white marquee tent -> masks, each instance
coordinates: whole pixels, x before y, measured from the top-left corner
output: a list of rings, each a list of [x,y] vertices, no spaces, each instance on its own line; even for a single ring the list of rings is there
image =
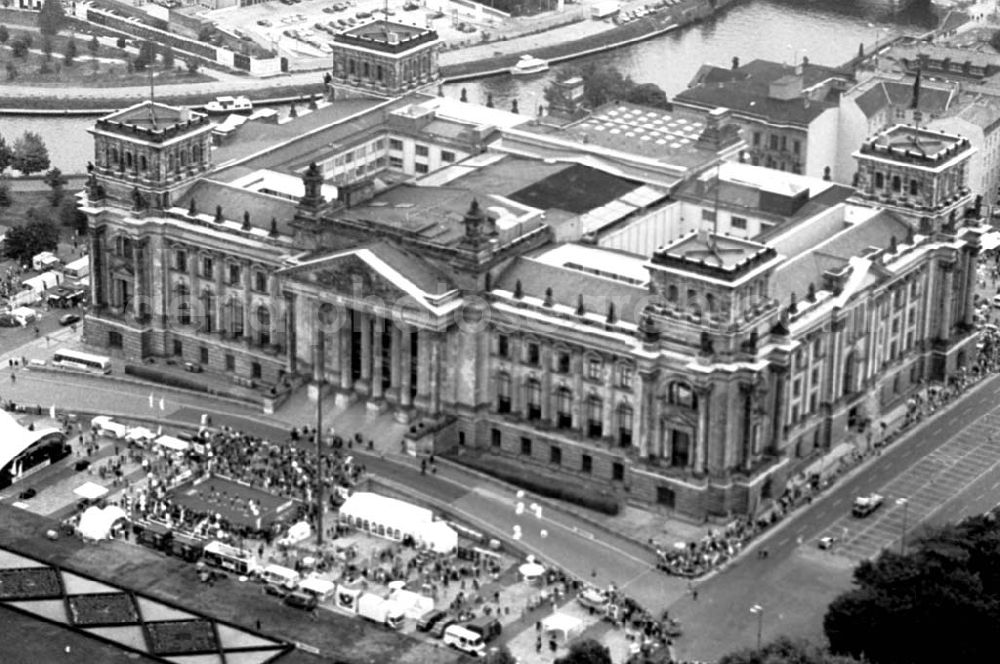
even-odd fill
[[[401,542],[407,535],[416,542],[439,552],[448,552],[457,548],[457,533],[443,521],[435,521],[431,510],[396,499],[368,492],[355,492],[339,507],[339,517],[342,522],[381,537]]]
[[[99,540],[108,539],[115,523],[123,519],[128,519],[123,509],[117,506],[111,505],[102,509],[96,506],[91,506],[81,515],[77,530],[80,535],[86,539]]]
[[[554,613],[542,620],[542,628],[544,633],[551,639],[565,643],[577,636],[583,631],[583,620],[564,613]]]
[[[86,500],[97,500],[108,494],[108,489],[93,482],[88,481],[74,490],[74,494]]]

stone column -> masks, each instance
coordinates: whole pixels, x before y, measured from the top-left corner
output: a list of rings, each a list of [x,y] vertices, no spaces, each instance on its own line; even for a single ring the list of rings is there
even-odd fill
[[[325,346],[326,336],[322,320],[322,316],[321,303],[315,302],[313,306],[313,314],[311,318],[314,328],[313,369],[313,381],[317,384],[322,384],[325,378]]]
[[[407,326],[402,329],[400,333],[401,338],[400,359],[400,386],[399,403],[401,407],[408,408],[412,405],[411,390],[412,337],[411,336],[411,329]]]
[[[142,247],[141,243],[137,241],[133,243],[132,257],[133,279],[133,289],[131,306],[133,317],[138,322],[141,318],[140,297],[143,292],[142,283],[142,269],[141,260]]]
[[[429,353],[430,340],[433,333],[421,328],[418,332],[417,363],[417,394],[414,403],[417,408],[425,411],[429,409],[430,358],[430,351]]]
[[[617,406],[614,387],[616,383],[615,369],[613,361],[608,358],[602,358],[602,369],[603,389],[601,390],[602,404],[602,437],[616,439],[616,432],[614,431],[615,421],[615,414]]]
[[[634,414],[634,424],[633,439],[638,442],[640,458],[648,458],[652,439],[656,435],[655,420],[656,422],[655,376],[654,372],[640,372],[637,369],[635,378],[637,391],[636,398],[636,408]]]
[[[359,325],[361,333],[361,343],[360,347],[361,359],[360,379],[355,386],[357,391],[367,394],[371,394],[371,383],[372,377],[371,373],[372,363],[372,316],[365,312],[355,312],[355,324]]]
[[[215,271],[215,292],[216,296],[215,303],[215,332],[222,334],[225,330],[224,310],[226,297],[224,295],[225,273],[226,264],[221,254],[217,254],[213,256],[213,268]]]
[[[967,329],[972,329],[974,325],[974,311],[973,300],[976,286],[977,270],[977,257],[980,249],[974,247],[968,247],[966,266],[966,283],[963,292],[963,326]]]
[[[89,232],[90,240],[90,246],[92,290],[91,299],[92,305],[97,309],[101,309],[107,306],[107,285],[105,273],[106,263],[106,248],[103,241],[104,232],[103,228],[91,228]]]
[[[429,399],[428,410],[431,415],[435,415],[439,413],[440,409],[440,398],[441,366],[442,358],[441,354],[442,336],[440,333],[434,332],[430,334],[430,371],[428,388],[429,390]],[[511,389],[511,399],[516,389],[512,384]]]
[[[296,306],[297,294],[289,292],[284,292],[283,295],[285,301],[286,321],[286,328],[285,332],[286,340],[286,373],[293,376],[297,371],[297,340],[296,317]]]
[[[350,390],[353,385],[351,366],[352,328],[353,312],[347,308],[344,313],[344,320],[337,333],[339,361],[340,375],[340,386],[342,390]]]
[[[941,302],[941,315],[938,333],[938,337],[945,342],[949,341],[952,324],[952,315],[954,304],[953,300],[954,294],[954,263],[942,264],[942,296],[939,301]]]
[[[708,450],[710,414],[710,400],[713,387],[710,383],[707,387],[696,388],[696,393],[698,397],[698,417],[699,421],[693,458],[693,472],[700,475],[705,473]]]
[[[398,404],[400,401],[401,388],[402,356],[402,331],[399,322],[393,321],[391,329],[390,372],[390,397],[395,399]]]
[[[383,395],[382,372],[383,374],[383,346],[382,331],[384,328],[385,319],[377,316],[373,316],[372,345],[372,365],[371,388],[370,393],[373,399],[382,399]]]
[[[778,454],[784,439],[785,413],[787,406],[787,376],[788,368],[781,366],[773,366],[774,384],[774,406],[772,415],[771,450],[773,454]],[[851,373],[857,382],[857,365]]]

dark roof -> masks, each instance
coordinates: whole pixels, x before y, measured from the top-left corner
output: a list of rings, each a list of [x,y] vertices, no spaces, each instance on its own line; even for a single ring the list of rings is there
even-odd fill
[[[712,84],[728,82],[733,80],[744,79],[748,76],[745,72],[741,72],[730,68],[721,67],[713,65],[703,64],[688,84],[688,87],[692,87],[702,84]]]
[[[865,115],[870,118],[887,107],[908,108],[912,105],[913,93],[913,85],[912,81],[881,81],[874,85],[856,98],[855,102]],[[919,97],[919,110],[938,116],[948,109],[953,95],[952,90],[926,86],[922,82]]]
[[[827,110],[836,106],[836,102],[826,99],[815,99],[807,100],[802,97],[785,100],[770,97],[770,85],[779,79],[791,75],[794,71],[786,65],[762,60],[756,60],[733,71],[745,77],[722,82],[698,85],[681,92],[675,97],[675,101],[707,108],[729,108],[735,112],[776,121],[806,125]],[[807,63],[802,68],[802,87],[806,89],[832,78],[847,78],[846,74],[836,69]]]
[[[573,307],[577,307],[579,296],[583,296],[585,309],[590,313],[606,314],[609,304],[613,303],[618,318],[636,323],[636,307],[646,305],[648,292],[645,288],[567,268],[544,264],[525,257],[518,257],[498,278],[494,288],[513,292],[520,280],[524,295],[545,299],[547,289],[552,288],[552,296],[555,303]]]
[[[638,184],[580,164],[573,165],[511,194],[509,198],[520,203],[541,209],[557,208],[578,214],[582,214],[605,204],[636,188]]]
[[[270,230],[272,218],[277,219],[279,233],[290,234],[292,230],[288,222],[292,220],[297,206],[296,202],[251,191],[210,180],[200,180],[180,199],[174,204],[178,207],[188,208],[191,200],[195,201],[197,211],[201,214],[215,215],[216,206],[221,206],[223,217],[227,220],[242,223],[244,211],[249,212],[251,225],[256,228]]]
[[[425,28],[378,19],[335,34],[333,38],[335,43],[341,43],[392,54],[400,53],[436,40],[438,36],[436,32]]]

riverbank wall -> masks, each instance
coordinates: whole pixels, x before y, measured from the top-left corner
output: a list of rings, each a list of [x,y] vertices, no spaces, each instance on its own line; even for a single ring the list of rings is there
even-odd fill
[[[577,39],[569,39],[533,50],[532,54],[553,64],[564,62],[627,46],[657,37],[709,18],[734,5],[741,0],[691,0],[637,20]],[[0,115],[36,116],[43,117],[104,115],[145,99],[130,95],[115,96],[113,89],[106,89],[106,97],[68,97],[63,89],[38,88],[39,94],[31,98],[31,106],[26,108],[24,97],[5,97],[0,87]],[[504,54],[441,67],[441,83],[452,83],[508,73],[523,53],[515,47],[517,39],[495,44]],[[323,93],[318,72],[316,84],[284,85],[276,84],[272,87],[228,90],[223,94],[247,96],[258,106],[308,101],[310,95]],[[211,93],[175,95],[164,92],[157,95],[157,101],[200,108],[223,92],[215,90]]]

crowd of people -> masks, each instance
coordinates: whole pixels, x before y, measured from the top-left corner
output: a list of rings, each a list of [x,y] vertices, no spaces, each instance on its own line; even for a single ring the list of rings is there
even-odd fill
[[[738,519],[723,528],[709,530],[705,536],[697,541],[685,543],[672,549],[657,549],[658,567],[670,574],[687,577],[698,577],[720,566],[735,557],[749,541],[771,523],[769,520],[755,520],[747,517]]]

